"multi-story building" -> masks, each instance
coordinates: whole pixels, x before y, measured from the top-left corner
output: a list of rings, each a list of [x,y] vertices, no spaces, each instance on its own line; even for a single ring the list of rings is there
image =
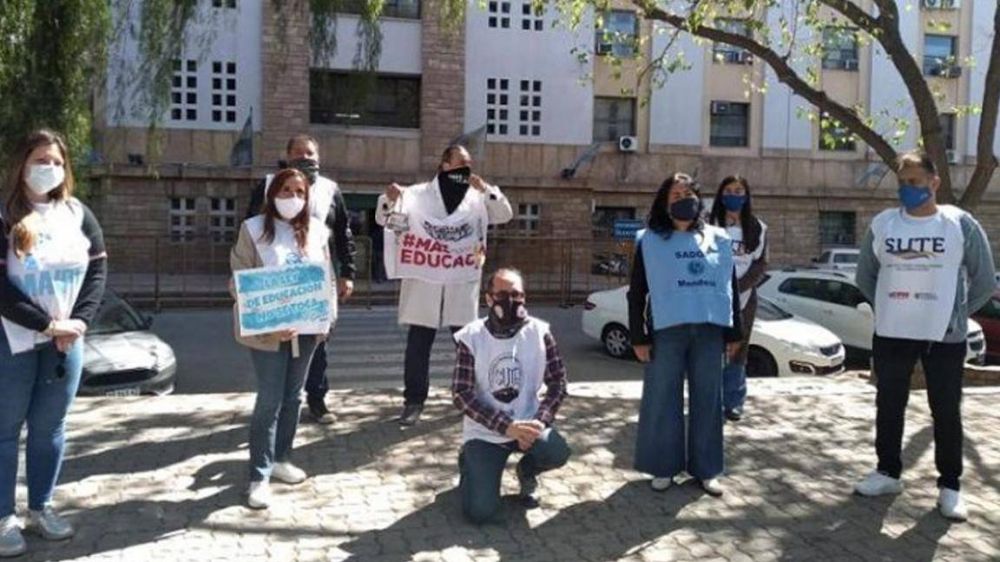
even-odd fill
[[[254,182],[275,167],[289,135],[304,132],[319,138],[324,172],[339,181],[356,216],[359,235],[374,235],[373,211],[376,197],[390,181],[412,183],[432,177],[441,150],[454,138],[469,132],[478,172],[505,189],[517,216],[502,232],[536,238],[582,264],[593,241],[608,238],[614,220],[645,217],[655,188],[673,170],[696,174],[709,196],[723,176],[740,173],[751,181],[758,213],[770,224],[772,262],[800,262],[827,246],[857,244],[870,217],[895,199],[895,185],[876,156],[842,130],[820,131],[819,120],[802,116],[813,109],[777,81],[767,66],[737,48],[702,43],[639,18],[633,5],[616,0],[614,8],[569,30],[554,10],[536,11],[531,0],[470,1],[464,25],[443,29],[436,1],[387,0],[381,27],[383,40],[373,83],[356,69],[358,14],[339,13],[334,31],[339,49],[323,61],[310,48],[308,2],[285,2],[281,15],[269,0],[203,0],[174,69],[156,155],[147,154],[149,106],[131,87],[142,74],[135,39],[122,38],[112,51],[102,118],[98,203],[109,237],[130,240],[124,249],[139,262],[153,250],[168,269],[173,255],[225,257]],[[902,34],[938,95],[956,187],[971,173],[979,123],[976,115],[959,118],[950,110],[982,99],[996,0],[922,0],[916,7],[900,10]],[[880,50],[832,27],[823,31],[819,83],[834,99],[913,122],[913,110],[897,73]],[[668,49],[684,53],[685,68],[653,80],[636,62]],[[253,166],[231,167],[229,153],[252,114]],[[979,212],[993,240],[1000,240],[1000,208],[995,182]],[[734,18],[719,23],[732,31],[749,32],[746,19]],[[914,146],[918,132],[912,128],[903,135],[902,146]],[[781,13],[752,14],[776,25]],[[210,236],[209,250],[191,240]],[[589,150],[594,159],[574,167]],[[872,0],[859,1],[871,11]]]

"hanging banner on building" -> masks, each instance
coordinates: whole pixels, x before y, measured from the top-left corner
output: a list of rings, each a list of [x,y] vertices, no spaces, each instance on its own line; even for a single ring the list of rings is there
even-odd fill
[[[327,269],[320,264],[301,263],[292,265],[241,270],[234,272],[240,323],[240,335],[244,337],[292,329],[301,334],[327,334],[332,323],[331,298],[331,282]]]
[[[476,281],[480,279],[485,258],[487,222],[485,212],[460,209],[445,219],[437,219],[412,211],[405,215],[405,221],[399,213],[390,218],[391,229],[387,227],[384,238],[384,259],[388,277],[402,279],[409,278],[443,284]]]

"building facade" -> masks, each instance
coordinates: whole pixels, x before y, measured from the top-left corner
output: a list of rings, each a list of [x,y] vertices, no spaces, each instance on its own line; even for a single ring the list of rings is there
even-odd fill
[[[537,11],[530,0],[469,1],[464,25],[442,28],[437,1],[386,0],[380,54],[374,79],[357,70],[360,16],[340,13],[332,30],[339,48],[328,58],[315,57],[309,40],[312,20],[305,0],[287,0],[280,14],[269,0],[203,0],[174,69],[169,100],[157,138],[159,152],[149,150],[149,103],[136,93],[132,78],[142,74],[136,40],[125,37],[114,46],[102,108],[97,205],[110,238],[129,242],[121,249],[138,270],[152,250],[161,266],[220,271],[255,182],[276,167],[289,135],[305,132],[319,139],[323,172],[339,182],[355,215],[357,234],[378,238],[373,219],[375,199],[389,182],[411,183],[431,178],[443,147],[464,133],[477,162],[475,170],[505,189],[515,209],[515,220],[500,230],[504,237],[529,238],[562,248],[537,261],[572,260],[571,269],[589,269],[596,246],[609,243],[615,220],[644,218],[659,183],[674,170],[695,174],[709,196],[723,177],[739,173],[750,180],[758,213],[769,223],[772,263],[801,263],[827,246],[857,244],[872,215],[895,202],[895,183],[875,155],[836,126],[820,131],[821,116],[805,118],[811,107],[778,82],[767,66],[737,48],[702,43],[639,18],[632,4],[616,1],[608,13],[587,16],[571,30],[554,10]],[[956,187],[971,174],[979,122],[976,115],[959,118],[954,109],[982,99],[995,0],[925,0],[901,12],[903,36],[938,96]],[[864,44],[833,25],[820,38],[800,37],[823,43],[818,83],[833,98],[887,116],[878,126],[889,132],[916,120],[897,72],[878,47]],[[1000,201],[995,179],[978,213],[993,240],[1000,240]],[[248,119],[253,133],[253,166],[231,167],[230,153]],[[683,56],[683,69],[667,74],[643,73],[641,61],[663,53]],[[717,22],[732,31],[749,33],[751,17],[776,25],[788,15],[776,10]],[[124,3],[120,21],[136,21],[136,3]],[[901,131],[901,146],[914,146],[918,131]],[[872,12],[872,0],[858,3]]]

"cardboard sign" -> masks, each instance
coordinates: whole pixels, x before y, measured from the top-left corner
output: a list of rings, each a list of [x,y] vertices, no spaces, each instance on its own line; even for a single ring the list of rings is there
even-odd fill
[[[291,329],[295,330],[300,334],[327,334],[334,318],[331,309],[331,283],[328,270],[320,264],[300,263],[292,265],[241,270],[235,272],[235,277],[241,336],[250,336]]]

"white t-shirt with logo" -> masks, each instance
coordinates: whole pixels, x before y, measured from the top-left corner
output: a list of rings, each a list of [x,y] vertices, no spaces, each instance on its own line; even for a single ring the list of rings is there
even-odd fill
[[[486,319],[479,319],[466,326],[455,334],[455,340],[467,346],[475,358],[476,398],[496,410],[503,411],[514,420],[532,419],[537,413],[540,404],[539,393],[543,385],[546,366],[546,354],[545,335],[549,333],[549,326],[546,322],[530,317],[527,322],[512,338],[500,339],[495,337],[486,329]],[[506,443],[513,440],[489,429],[465,415],[463,419],[463,442],[478,439],[493,443]]]
[[[82,230],[84,211],[82,205],[75,199],[39,204],[33,204],[34,209],[40,218],[35,247],[21,259],[17,257],[12,243],[8,249],[7,262],[7,274],[10,281],[16,286],[33,302],[57,320],[68,320],[81,290],[90,259],[89,252],[91,243]],[[31,350],[37,345],[50,341],[50,337],[3,318],[2,322],[13,354]]]
[[[747,273],[753,262],[762,258],[765,250],[765,239],[767,228],[766,224],[758,220],[761,227],[761,233],[759,243],[753,252],[747,252],[744,245],[743,228],[738,224],[726,227],[726,231],[732,240],[733,255],[736,275],[737,279],[741,279]],[[740,306],[743,310],[748,303],[753,289],[749,289],[740,293]]]
[[[875,300],[876,334],[886,337],[930,341],[943,341],[952,315],[958,288],[959,270],[963,263],[965,242],[961,221],[965,212],[955,206],[939,206],[939,210],[935,215],[927,217],[913,217],[897,208],[882,212],[872,221],[873,251],[879,263]]]

